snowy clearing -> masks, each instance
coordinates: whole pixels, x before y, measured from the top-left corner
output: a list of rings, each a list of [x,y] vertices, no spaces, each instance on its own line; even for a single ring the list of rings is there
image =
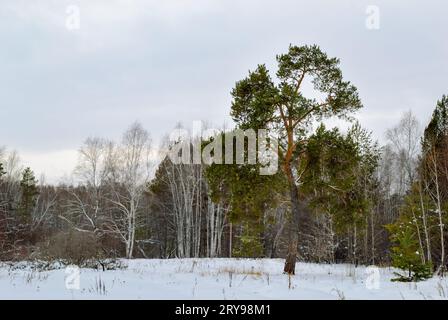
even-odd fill
[[[65,268],[48,271],[35,271],[29,263],[7,264],[0,264],[0,299],[230,299],[407,299],[446,299],[448,294],[448,280],[436,277],[424,282],[414,283],[398,283],[389,281],[394,277],[392,268],[379,268],[379,282],[375,282],[375,275],[365,267],[356,267],[347,264],[335,265],[300,263],[296,267],[297,275],[290,278],[282,273],[283,259],[198,259],[142,260],[122,260],[127,269],[107,271],[99,271],[91,269],[80,269],[79,290],[66,288],[66,281],[69,276]],[[375,284],[379,284],[379,289],[375,289]]]

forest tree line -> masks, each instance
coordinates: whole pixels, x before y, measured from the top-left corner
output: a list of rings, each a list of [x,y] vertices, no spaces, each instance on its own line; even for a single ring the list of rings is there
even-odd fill
[[[443,96],[437,103],[429,123],[421,123],[410,111],[403,114],[399,122],[385,133],[387,144],[381,146],[349,115],[362,107],[354,86],[343,80],[337,59],[328,57],[317,47],[291,47],[288,53],[277,57],[279,68],[277,74],[278,82],[272,80],[265,66],[261,65],[246,78],[238,82],[232,92],[233,100],[231,114],[238,128],[269,128],[280,133],[280,169],[276,174],[268,176],[259,175],[255,165],[175,164],[166,156],[158,163],[153,175],[151,156],[152,149],[150,134],[138,122],[131,125],[119,142],[101,138],[88,138],[80,148],[78,164],[73,173],[76,182],[51,185],[36,177],[31,168],[23,168],[17,153],[0,150],[0,260],[60,259],[79,264],[88,259],[119,258],[260,257],[287,257],[285,272],[294,273],[296,256],[304,262],[393,265],[409,272],[401,280],[419,280],[437,272],[442,275],[447,269],[446,224],[448,205],[448,96]],[[300,91],[303,80],[310,73],[317,92],[327,94],[322,103],[304,96]],[[352,123],[349,129],[327,128],[322,120],[334,116],[346,119]],[[175,142],[167,142],[167,148],[172,148]]]

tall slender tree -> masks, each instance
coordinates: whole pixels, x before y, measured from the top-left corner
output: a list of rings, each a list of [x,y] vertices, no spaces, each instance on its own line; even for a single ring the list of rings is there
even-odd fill
[[[440,258],[439,273],[443,274],[446,270],[445,229],[447,206],[448,208],[448,140],[448,96],[444,96],[438,101],[430,122],[425,130],[422,145],[423,153],[422,157],[423,175],[422,179],[425,185],[426,190],[433,201],[436,214],[438,218],[438,226],[440,237]]]
[[[22,172],[22,178],[20,182],[21,190],[21,199],[19,207],[19,212],[24,222],[30,222],[32,217],[31,218],[32,211],[36,203],[36,200],[39,193],[36,179],[32,170],[28,167]]]
[[[294,46],[290,45],[288,53],[277,56],[278,67],[277,76],[277,81],[273,81],[265,65],[259,65],[255,71],[249,72],[248,77],[238,82],[232,92],[233,98],[231,116],[241,129],[255,129],[266,128],[277,132],[279,140],[279,158],[282,170],[287,178],[291,203],[291,210],[292,218],[290,224],[291,231],[284,271],[289,274],[295,274],[295,267],[298,250],[299,223],[301,212],[301,207],[299,195],[300,173],[297,164],[303,152],[314,121],[334,116],[350,119],[349,114],[363,107],[355,87],[350,82],[344,81],[339,65],[339,59],[329,57],[317,46]],[[310,90],[304,90],[307,85],[311,86]],[[309,93],[308,97],[305,92]]]
[[[415,180],[417,172],[416,167],[418,163],[419,144],[421,140],[421,131],[419,122],[411,110],[403,114],[398,125],[386,131],[386,136],[391,145],[393,151],[397,182],[396,185],[397,189],[396,192],[401,195],[405,194],[412,186]]]

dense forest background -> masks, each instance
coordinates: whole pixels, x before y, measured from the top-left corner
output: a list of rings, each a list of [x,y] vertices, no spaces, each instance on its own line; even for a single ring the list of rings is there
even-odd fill
[[[326,127],[321,120],[306,124],[313,128],[306,137],[291,171],[298,177],[298,230],[291,225],[291,197],[284,169],[271,176],[261,176],[249,165],[174,164],[169,157],[164,157],[154,170],[150,155],[152,151],[150,134],[138,123],[131,125],[119,142],[95,137],[88,138],[80,148],[78,165],[73,172],[76,183],[51,185],[36,177],[31,168],[23,168],[17,153],[0,149],[0,260],[60,259],[81,265],[88,259],[127,258],[248,257],[286,257],[290,248],[292,235],[298,237],[296,249],[300,260],[313,262],[393,265],[409,271],[408,279],[423,278],[434,271],[443,274],[446,268],[446,226],[448,203],[448,96],[443,96],[435,105],[430,123],[421,123],[410,111],[403,114],[401,120],[385,133],[387,144],[381,146],[354,120],[348,130]],[[246,90],[240,81],[234,91],[233,112],[237,111],[239,90]],[[171,148],[170,142],[166,141],[165,146]]]

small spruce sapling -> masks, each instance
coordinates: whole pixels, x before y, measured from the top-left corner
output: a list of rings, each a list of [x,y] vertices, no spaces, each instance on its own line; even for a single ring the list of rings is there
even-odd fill
[[[431,263],[423,262],[421,255],[423,254],[420,249],[414,228],[412,222],[404,219],[401,219],[393,224],[387,226],[387,228],[391,234],[391,240],[395,243],[391,250],[392,265],[407,272],[407,275],[396,273],[394,273],[398,277],[391,280],[393,281],[407,282],[424,280],[432,277],[432,267]]]

